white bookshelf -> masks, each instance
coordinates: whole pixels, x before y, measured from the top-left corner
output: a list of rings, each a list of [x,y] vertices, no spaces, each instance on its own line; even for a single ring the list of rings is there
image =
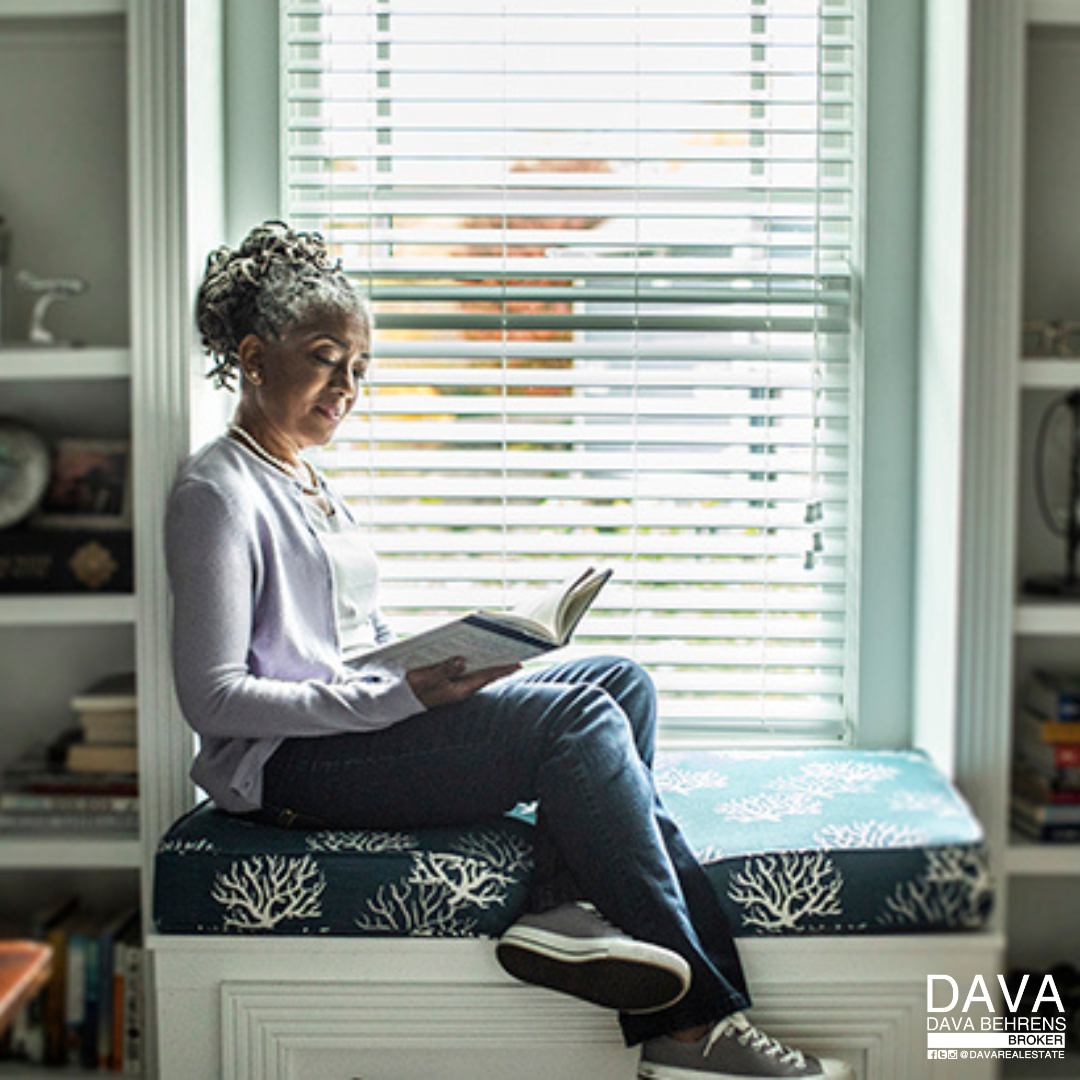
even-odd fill
[[[65,438],[133,441],[136,355],[132,322],[132,159],[139,152],[130,135],[132,101],[132,13],[144,6],[131,0],[0,0],[0,142],[21,148],[6,161],[0,209],[14,235],[10,273],[5,269],[0,374],[2,413],[33,425],[51,442]],[[71,695],[103,675],[139,667],[137,598],[132,593],[0,593],[0,767],[51,742],[74,722]],[[139,832],[44,829],[0,831],[0,889],[5,917],[12,926],[26,924],[26,916],[57,896],[78,896],[96,916],[122,910],[141,898],[146,851]],[[58,336],[87,345],[35,347],[27,343],[32,301],[14,288],[14,275],[23,268],[40,275],[77,276],[88,282],[88,293],[51,309],[46,323]],[[97,1074],[77,1067],[56,1068],[0,1061],[0,1078],[83,1077]]]
[[[982,79],[971,98],[993,103],[976,108],[979,120],[969,129],[981,151],[969,164],[972,176],[995,176],[992,185],[972,184],[980,199],[980,215],[966,223],[981,245],[973,274],[979,296],[976,342],[967,360],[964,490],[979,492],[978,512],[970,516],[967,562],[984,568],[973,589],[967,636],[991,658],[980,671],[965,670],[964,694],[975,703],[966,738],[998,794],[993,798],[996,871],[999,880],[998,917],[1008,933],[1008,966],[1045,971],[1058,962],[1080,963],[1074,911],[1080,895],[1080,843],[1040,843],[1008,828],[1015,722],[1031,672],[1040,666],[1080,671],[1080,601],[1032,595],[1022,591],[1026,579],[1063,571],[1066,541],[1045,524],[1037,491],[1036,455],[1046,413],[1058,397],[1080,388],[1080,357],[1021,356],[1023,328],[1028,322],[1080,319],[1077,288],[1080,283],[1080,221],[1071,180],[1080,161],[1080,127],[1070,103],[1080,89],[1080,0],[987,0],[977,20]],[[1080,1077],[1080,1057],[1071,1052],[1064,1061],[1011,1062],[1002,1070],[1005,1077]],[[1059,502],[1067,477],[1063,438],[1047,442],[1048,489]]]

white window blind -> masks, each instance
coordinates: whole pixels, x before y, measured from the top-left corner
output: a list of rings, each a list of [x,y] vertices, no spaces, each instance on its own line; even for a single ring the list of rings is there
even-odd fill
[[[378,324],[369,392],[320,459],[372,527],[382,566],[384,608],[401,634],[478,606],[501,608],[590,563],[609,563],[617,573],[564,655],[615,650],[645,664],[661,691],[663,724],[670,741],[731,737],[809,742],[843,739],[850,722],[852,566],[853,278],[858,230],[857,0],[390,0],[282,1],[284,212],[296,227],[320,231],[372,296]]]

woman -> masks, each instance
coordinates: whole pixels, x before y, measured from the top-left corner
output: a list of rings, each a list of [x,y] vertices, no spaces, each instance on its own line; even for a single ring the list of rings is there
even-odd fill
[[[278,222],[255,228],[238,249],[213,252],[198,296],[197,323],[220,385],[240,380],[240,401],[229,430],[185,463],[171,496],[167,524],[168,565],[175,600],[174,661],[179,702],[202,742],[192,775],[222,810],[289,827],[409,828],[470,822],[503,813],[521,802],[539,802],[530,908],[496,946],[502,966],[519,978],[619,1010],[627,1044],[643,1043],[641,1077],[851,1076],[846,1066],[805,1056],[755,1030],[740,1013],[750,1003],[737,954],[712,888],[656,794],[651,775],[656,720],[654,691],[646,674],[630,661],[611,657],[558,665],[528,675],[506,667],[466,674],[459,659],[394,676],[355,664],[356,657],[391,636],[377,605],[377,563],[343,501],[300,454],[329,440],[352,407],[369,364],[371,321],[366,304],[314,234],[297,234]]]

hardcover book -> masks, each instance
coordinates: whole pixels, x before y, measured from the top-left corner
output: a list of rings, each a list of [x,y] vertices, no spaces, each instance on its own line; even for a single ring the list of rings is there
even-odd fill
[[[131,531],[77,531],[65,532],[44,530],[13,529],[0,532],[0,594],[72,593],[130,593],[133,588],[133,547]]]
[[[378,667],[398,671],[410,670],[438,663],[459,656],[466,659],[468,672],[520,662],[564,646],[570,639],[578,624],[612,574],[611,570],[590,568],[581,575],[547,591],[530,607],[503,613],[479,611],[360,655],[351,661],[352,667]]]

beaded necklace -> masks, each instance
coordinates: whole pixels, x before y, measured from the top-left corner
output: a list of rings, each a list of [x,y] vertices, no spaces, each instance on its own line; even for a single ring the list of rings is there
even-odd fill
[[[305,483],[296,467],[270,453],[244,428],[238,424],[232,422],[227,429],[229,433],[240,438],[255,454],[300,484],[301,492],[306,495],[320,495],[320,490],[314,470],[310,463],[301,457],[300,461],[307,469],[309,482]]]

